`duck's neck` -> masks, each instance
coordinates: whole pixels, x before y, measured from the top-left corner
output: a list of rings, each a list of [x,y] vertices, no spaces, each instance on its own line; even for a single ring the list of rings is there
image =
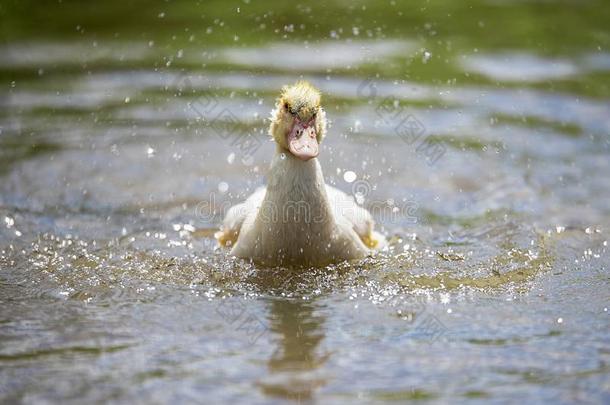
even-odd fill
[[[332,215],[328,200],[325,184],[321,167],[317,158],[313,158],[307,161],[302,161],[283,149],[278,147],[270,167],[267,190],[265,199],[277,212],[281,218],[289,219],[295,210],[299,212],[302,220],[309,220],[317,222],[325,222],[331,219]]]

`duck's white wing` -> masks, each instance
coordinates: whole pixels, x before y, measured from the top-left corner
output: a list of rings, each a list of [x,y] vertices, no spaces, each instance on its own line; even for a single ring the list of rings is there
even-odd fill
[[[342,217],[350,223],[353,229],[368,248],[380,249],[385,245],[385,236],[373,230],[375,224],[371,214],[365,209],[357,204],[353,196],[351,196],[331,186],[326,185],[327,195],[335,216],[338,218]]]
[[[221,230],[214,235],[221,245],[226,246],[234,245],[239,235],[243,222],[249,214],[257,212],[260,207],[265,195],[266,189],[265,187],[260,187],[242,203],[235,205],[229,209],[225,216]]]

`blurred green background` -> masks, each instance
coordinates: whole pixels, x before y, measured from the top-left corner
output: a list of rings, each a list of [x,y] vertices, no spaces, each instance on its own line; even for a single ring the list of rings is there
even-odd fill
[[[460,55],[484,52],[530,52],[537,55],[578,61],[583,55],[607,50],[610,45],[610,2],[599,0],[575,1],[459,1],[441,0],[419,1],[331,1],[327,2],[245,1],[92,1],[5,1],[0,4],[0,18],[3,38],[8,44],[24,41],[77,41],[88,43],[95,41],[101,45],[119,42],[154,42],[155,57],[120,64],[123,68],[165,66],[170,59],[173,67],[214,70],[238,69],[253,70],[247,66],[235,67],[212,59],[204,63],[192,56],[221,46],[242,47],[258,46],[271,42],[288,42],[297,45],[325,40],[410,38],[430,52],[435,63],[424,64],[422,58],[399,54],[382,64],[351,69],[334,69],[335,73],[358,75],[374,73],[387,78],[405,79],[440,84],[455,81],[459,83],[493,83],[497,81],[476,73],[465,72],[455,64]],[[606,70],[570,76],[561,80],[533,84],[534,87],[556,90],[574,91],[596,97],[609,96],[610,73]],[[2,71],[2,76],[8,78],[35,73],[25,68],[15,72]],[[104,62],[87,68],[94,70],[104,69]],[[176,58],[177,49],[182,49],[187,57]],[[257,72],[267,72],[269,68],[258,68]]]

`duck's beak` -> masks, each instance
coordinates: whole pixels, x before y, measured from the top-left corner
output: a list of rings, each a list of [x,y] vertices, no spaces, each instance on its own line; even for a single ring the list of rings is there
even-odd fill
[[[304,161],[305,161],[318,156],[319,151],[319,147],[317,139],[317,134],[315,128],[315,119],[313,118],[306,122],[301,121],[298,117],[295,120],[293,127],[287,138],[289,150],[293,155]]]

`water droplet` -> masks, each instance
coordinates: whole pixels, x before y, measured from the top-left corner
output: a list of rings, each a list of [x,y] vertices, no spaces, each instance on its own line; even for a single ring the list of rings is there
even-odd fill
[[[148,146],[147,149],[147,154],[148,158],[150,158],[154,157],[156,152],[155,149],[150,146]]]
[[[422,57],[422,61],[424,64],[427,63],[430,59],[432,55],[429,51],[425,50],[423,53]]]
[[[228,191],[229,187],[228,183],[224,182],[220,182],[218,185],[218,188],[219,192],[224,193]]]
[[[227,158],[227,162],[230,164],[232,164],[234,162],[235,158],[235,152],[234,154],[233,152],[229,154]]]
[[[357,177],[356,173],[352,172],[354,171],[346,171],[343,176],[344,180],[348,183],[351,183],[355,181]]]
[[[6,216],[4,220],[5,220],[6,226],[7,228],[11,228],[14,224],[14,219],[10,217]]]
[[[557,319],[557,323],[561,324],[562,322],[563,324],[563,320],[561,317]]]
[[[286,154],[285,153],[281,153],[280,155],[280,159],[283,160],[287,159],[286,158]]]

